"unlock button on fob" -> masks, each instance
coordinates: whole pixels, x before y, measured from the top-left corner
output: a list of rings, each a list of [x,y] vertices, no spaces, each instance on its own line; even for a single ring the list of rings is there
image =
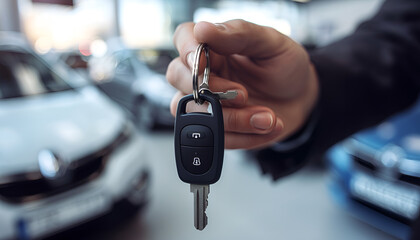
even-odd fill
[[[197,174],[197,175],[206,173],[210,168],[212,163],[213,155],[213,147],[199,147],[181,146],[181,155],[182,163],[185,169],[189,172],[193,174]]]
[[[189,125],[185,127],[184,127],[181,132],[181,145],[194,146],[207,146],[205,147],[213,146],[213,134],[210,128],[207,127],[202,125]]]

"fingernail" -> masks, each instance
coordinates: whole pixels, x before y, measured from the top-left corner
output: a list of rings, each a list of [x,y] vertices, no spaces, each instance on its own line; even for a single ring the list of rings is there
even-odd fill
[[[223,31],[227,29],[227,28],[224,24],[220,23],[215,23],[214,26],[215,24],[216,28]]]
[[[279,128],[282,130],[284,127],[284,123],[283,122],[280,118],[276,118],[276,126],[274,127]]]
[[[192,52],[188,54],[187,57],[187,62],[189,66],[192,70],[194,62],[194,53]]]
[[[255,114],[251,117],[250,122],[253,127],[257,129],[264,130],[270,129],[272,127],[273,123],[273,118],[270,112],[261,112]]]
[[[235,99],[239,97],[240,95],[242,98],[242,102],[245,103],[245,95],[244,91],[240,90],[236,90],[238,94],[235,98]]]

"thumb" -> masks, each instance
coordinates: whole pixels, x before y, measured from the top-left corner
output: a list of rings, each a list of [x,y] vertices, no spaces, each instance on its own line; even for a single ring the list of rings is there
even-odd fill
[[[223,23],[214,24],[207,22],[199,22],[194,27],[194,38],[199,42],[207,43],[213,51],[223,55],[238,54],[247,56],[253,58],[269,58],[280,54],[284,52],[293,44],[293,40],[272,28],[258,25],[242,20],[231,20]]]

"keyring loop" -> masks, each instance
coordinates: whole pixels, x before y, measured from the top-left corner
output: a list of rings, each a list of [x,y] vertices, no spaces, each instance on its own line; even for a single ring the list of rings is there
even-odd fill
[[[193,93],[194,101],[199,104],[202,104],[203,102],[199,95],[199,90],[201,91],[201,89],[208,89],[208,84],[210,72],[210,63],[209,50],[207,44],[203,43],[200,43],[197,47],[195,52],[194,61],[192,72],[193,86]],[[200,86],[200,90],[198,84],[198,79],[199,67],[200,57],[203,50],[204,50],[206,58],[206,66],[204,70],[203,82]]]

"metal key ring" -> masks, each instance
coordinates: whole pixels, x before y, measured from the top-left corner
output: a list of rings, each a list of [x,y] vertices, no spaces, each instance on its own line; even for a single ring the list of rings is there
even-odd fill
[[[202,89],[208,89],[208,85],[210,70],[210,63],[209,50],[207,44],[203,43],[200,43],[197,47],[195,52],[194,61],[192,72],[193,86],[193,93],[194,101],[199,104],[202,104],[203,100],[200,99],[199,92]],[[203,48],[205,53],[206,59],[206,66],[204,70],[203,82],[200,86],[200,89],[199,89],[198,82],[199,64],[201,55]]]

